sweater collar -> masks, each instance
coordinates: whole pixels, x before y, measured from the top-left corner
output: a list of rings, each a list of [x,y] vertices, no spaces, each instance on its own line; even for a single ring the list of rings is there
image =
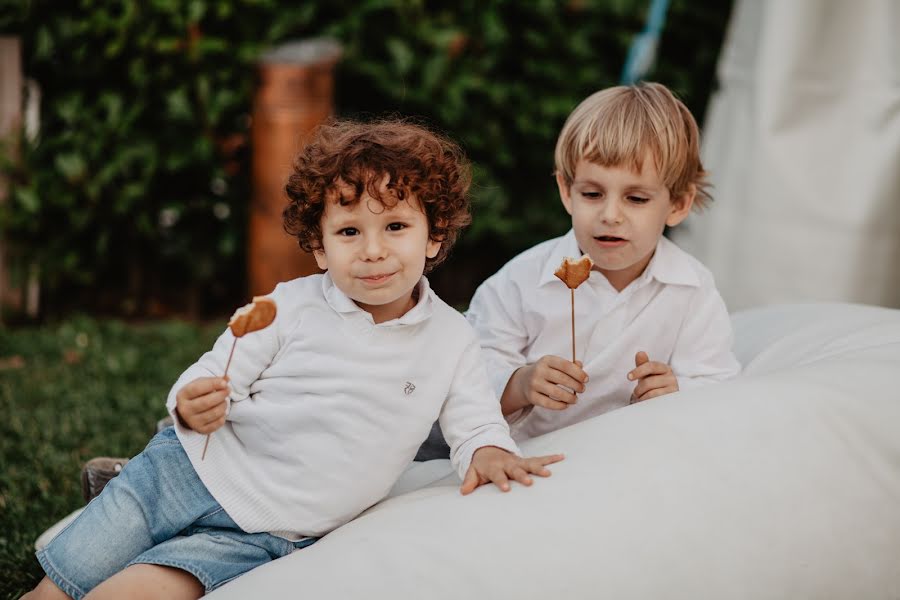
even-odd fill
[[[424,274],[417,285],[419,299],[416,305],[399,318],[375,324],[371,314],[361,308],[335,285],[327,270],[322,277],[323,294],[330,307],[338,313],[360,319],[364,319],[375,327],[393,327],[411,325],[422,322],[430,317],[433,311],[434,299],[434,293],[431,289],[427,279]]]

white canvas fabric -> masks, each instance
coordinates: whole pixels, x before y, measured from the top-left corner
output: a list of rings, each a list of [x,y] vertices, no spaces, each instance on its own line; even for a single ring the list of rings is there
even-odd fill
[[[311,546],[240,577],[210,595],[217,600],[298,595],[320,598],[513,598],[517,599],[578,598],[763,598],[900,598],[900,403],[895,379],[900,371],[900,311],[865,306],[828,304],[783,306],[747,311],[735,316],[736,351],[746,371],[737,379],[636,404],[523,443],[525,454],[564,452],[568,459],[553,466],[553,476],[526,489],[517,485],[506,495],[488,486],[465,498],[458,494],[458,480],[444,461],[415,466],[394,489],[400,492],[425,484],[423,488],[388,499]]]
[[[900,4],[894,0],[736,0],[718,68],[719,90],[711,98],[703,129],[703,161],[710,173],[716,202],[703,215],[692,215],[672,233],[676,242],[710,268],[729,310],[788,302],[838,301],[900,307],[900,40]]]

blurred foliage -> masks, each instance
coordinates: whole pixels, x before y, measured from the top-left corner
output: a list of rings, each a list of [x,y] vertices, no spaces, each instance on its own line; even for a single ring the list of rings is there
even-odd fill
[[[631,38],[643,28],[649,0],[479,1],[370,0],[289,2],[285,0],[83,0],[64,4],[41,0],[0,0],[0,31],[22,36],[26,75],[39,83],[42,92],[40,134],[34,142],[19,140],[21,160],[8,167],[12,194],[0,214],[0,230],[22,256],[39,263],[46,306],[61,309],[92,301],[94,309],[130,314],[154,313],[154,302],[199,313],[242,302],[246,218],[250,186],[248,134],[256,61],[262,51],[289,40],[326,36],[338,39],[346,51],[337,71],[336,111],[344,116],[362,117],[390,113],[415,116],[461,142],[475,163],[475,219],[450,262],[436,274],[438,290],[457,302],[465,302],[476,284],[515,252],[567,229],[566,216],[558,204],[552,174],[555,138],[569,111],[588,94],[617,82]],[[731,0],[675,1],[671,5],[656,70],[647,77],[670,85],[702,120]]]

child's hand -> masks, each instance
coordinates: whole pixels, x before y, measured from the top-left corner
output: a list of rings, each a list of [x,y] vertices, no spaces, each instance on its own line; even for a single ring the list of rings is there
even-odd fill
[[[213,377],[204,377],[193,380],[180,389],[176,396],[176,411],[183,424],[193,430],[203,434],[209,434],[223,426],[226,419],[227,397],[231,391],[225,379]]]
[[[548,477],[552,473],[544,466],[563,460],[564,456],[560,454],[537,457],[523,458],[496,447],[487,446],[476,449],[460,490],[463,495],[467,495],[483,484],[494,482],[502,491],[506,492],[510,490],[509,479],[513,479],[524,485],[529,486],[533,483],[529,474],[533,474],[543,477]]]
[[[647,353],[641,351],[636,354],[635,359],[636,368],[628,373],[627,378],[632,381],[639,381],[631,396],[631,403],[642,401],[655,397],[678,391],[677,380],[670,366],[664,363],[650,361]]]
[[[574,363],[558,356],[548,355],[540,358],[537,362],[521,368],[513,374],[513,386],[517,389],[520,402],[524,406],[533,405],[555,410],[562,410],[577,401],[576,395],[560,385],[580,393],[584,391],[588,377],[582,368],[582,363],[578,361]]]

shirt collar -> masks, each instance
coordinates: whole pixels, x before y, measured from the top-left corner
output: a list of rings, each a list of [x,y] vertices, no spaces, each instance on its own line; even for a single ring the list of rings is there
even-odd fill
[[[415,306],[399,318],[378,324],[374,324],[371,314],[361,308],[335,285],[327,270],[322,277],[322,288],[326,301],[332,309],[341,314],[349,315],[353,314],[358,315],[377,327],[390,327],[415,324],[423,321],[430,317],[433,311],[434,303],[434,293],[431,289],[427,279],[424,274],[417,285],[418,289],[419,299]]]
[[[665,284],[684,285],[696,287],[700,285],[699,279],[691,264],[687,254],[682,251],[666,237],[662,236],[659,241],[653,257],[644,272],[639,278],[643,280],[655,279]],[[564,236],[560,237],[549,254],[542,268],[539,287],[554,281],[563,283],[556,277],[555,273],[565,257],[579,258],[582,254],[574,234],[574,230],[570,230]],[[596,271],[591,271],[591,277],[595,276]]]
[[[662,236],[659,241],[655,252],[644,273],[648,278],[652,278],[665,284],[682,285],[697,287],[701,284],[696,271],[692,265],[690,257],[667,238]]]

